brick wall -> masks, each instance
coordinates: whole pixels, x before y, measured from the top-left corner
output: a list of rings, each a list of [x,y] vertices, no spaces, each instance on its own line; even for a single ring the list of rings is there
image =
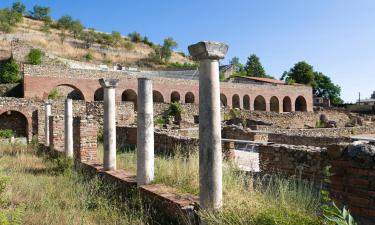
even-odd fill
[[[53,150],[61,152],[64,152],[64,117],[62,116],[49,116],[49,129],[50,137],[49,135],[50,143],[50,149]]]
[[[97,136],[98,128],[93,121],[92,117],[73,117],[73,140],[74,158],[81,162],[96,161],[97,157]]]

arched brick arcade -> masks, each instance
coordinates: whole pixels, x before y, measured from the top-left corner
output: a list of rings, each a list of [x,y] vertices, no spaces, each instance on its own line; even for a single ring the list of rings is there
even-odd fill
[[[248,110],[250,110],[250,97],[247,95],[246,94],[243,98],[243,109]]]
[[[307,104],[306,99],[302,96],[300,96],[296,99],[295,104],[295,111],[307,111]]]
[[[254,101],[254,110],[257,111],[266,111],[267,107],[266,106],[266,101],[264,97],[260,95],[256,97]]]
[[[233,95],[232,100],[232,108],[240,108],[240,99],[238,94],[234,94],[236,95]]]
[[[290,97],[286,96],[285,98],[284,96],[283,103],[283,112],[291,112],[292,110],[292,103]]]
[[[177,91],[173,91],[171,94],[171,102],[180,102],[180,95]]]
[[[130,89],[128,89],[123,92],[121,97],[121,101],[128,102],[132,102],[134,105],[134,110],[137,110],[137,94],[134,90]]]
[[[5,111],[1,112],[0,119],[0,129],[5,130],[3,129],[8,129],[14,131],[16,135],[16,137],[25,137],[29,140],[29,134],[30,134],[29,130],[31,122],[30,121],[23,113],[18,111],[12,110],[7,110],[9,111]]]
[[[96,90],[94,94],[94,101],[103,101],[104,99],[104,89],[102,88],[100,88]]]
[[[80,90],[74,86],[69,84],[63,84],[59,85],[54,88],[60,96],[59,97],[65,98],[69,98],[73,100],[85,100],[84,96],[81,90]]]
[[[164,98],[162,94],[161,93],[161,92],[154,90],[153,93],[153,102],[158,103],[164,103]]]
[[[185,103],[195,103],[195,97],[193,93],[191,92],[187,92],[185,95]]]
[[[279,113],[280,110],[279,105],[279,101],[277,97],[276,96],[272,96],[274,97],[271,97],[270,102],[270,110],[271,112],[275,112]]]
[[[220,99],[221,105],[222,106],[226,107],[227,105],[227,99],[225,95],[221,93],[220,95]]]

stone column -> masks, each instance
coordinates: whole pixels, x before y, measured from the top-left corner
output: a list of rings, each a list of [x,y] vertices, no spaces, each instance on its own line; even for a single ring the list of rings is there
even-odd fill
[[[118,84],[119,79],[99,79],[100,83],[104,90],[104,129],[103,133],[104,137],[103,136],[104,152],[104,170],[108,171],[109,170],[116,170],[116,109],[115,100],[116,102],[115,89]]]
[[[217,209],[221,207],[223,203],[222,178],[222,162],[221,139],[220,104],[220,93],[219,70],[219,59],[223,59],[229,47],[226,44],[217,42],[200,42],[189,47],[189,51],[193,58],[200,61],[199,72],[199,132],[199,169],[200,191],[200,205],[205,209]]]
[[[137,182],[138,186],[148,184],[152,182],[154,178],[154,133],[153,110],[153,99],[152,80],[145,78],[138,78],[138,95],[137,134]]]
[[[72,99],[67,98],[65,101],[64,121],[64,145],[65,153],[67,157],[73,158],[73,116]]]
[[[44,129],[45,133],[45,146],[48,147],[50,146],[50,137],[49,120],[49,116],[51,116],[51,108],[52,102],[48,100],[45,103],[45,125]]]

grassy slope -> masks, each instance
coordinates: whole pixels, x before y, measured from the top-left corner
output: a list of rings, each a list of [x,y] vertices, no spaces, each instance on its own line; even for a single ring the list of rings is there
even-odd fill
[[[43,158],[38,156],[33,152],[28,152],[19,154],[15,154],[14,149],[5,148],[2,146],[0,150],[0,177],[7,177],[7,185],[6,192],[1,196],[0,211],[0,225],[1,223],[1,213],[13,218],[13,224],[43,225],[84,224],[144,224],[146,216],[142,211],[135,211],[131,209],[125,204],[116,203],[107,199],[101,187],[102,186],[99,180],[91,180],[87,182],[83,182],[82,176],[70,171],[62,173],[57,170],[56,164]],[[110,192],[110,188],[104,191]],[[16,223],[17,220],[21,222]]]

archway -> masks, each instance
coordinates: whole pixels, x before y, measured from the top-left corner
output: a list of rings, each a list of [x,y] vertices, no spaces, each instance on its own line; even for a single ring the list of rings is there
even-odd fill
[[[153,93],[153,102],[158,103],[164,103],[164,98],[162,94],[158,91],[154,90]]]
[[[77,88],[71,85],[67,84],[62,84],[57,86],[49,93],[48,98],[53,99],[61,99],[68,98],[74,100],[84,100],[84,97],[82,92]]]
[[[240,108],[240,99],[238,94],[236,94],[232,96],[232,108]]]
[[[177,91],[173,91],[171,94],[171,102],[180,102],[180,95]]]
[[[280,112],[279,107],[279,101],[277,97],[276,96],[272,96],[274,97],[271,97],[270,102],[270,110],[271,112],[275,112],[279,113]]]
[[[226,107],[227,105],[227,99],[225,95],[221,93],[220,95],[220,99],[221,105],[222,106]]]
[[[104,90],[103,88],[99,88],[95,91],[94,96],[94,101],[103,101],[104,99]]]
[[[254,101],[254,110],[257,111],[266,111],[266,102],[264,97],[260,95],[256,97]]]
[[[185,95],[185,103],[194,103],[195,101],[195,97],[193,93],[191,92],[187,92]]]
[[[295,111],[307,111],[307,104],[305,98],[302,96],[300,96],[296,99],[295,104]]]
[[[28,138],[28,121],[26,117],[22,112],[10,110],[5,112],[0,115],[0,129],[3,130],[7,130],[5,129],[11,130],[15,133],[16,137],[24,137]]]
[[[125,90],[122,94],[122,96],[121,100],[125,102],[132,102],[134,105],[134,110],[137,110],[137,95],[135,91],[131,89],[127,89],[129,90]]]
[[[246,94],[243,98],[243,108],[246,110],[250,110],[250,97],[247,95]]]
[[[291,112],[292,110],[291,101],[290,97],[286,96],[285,98],[284,96],[283,103],[283,112]]]

